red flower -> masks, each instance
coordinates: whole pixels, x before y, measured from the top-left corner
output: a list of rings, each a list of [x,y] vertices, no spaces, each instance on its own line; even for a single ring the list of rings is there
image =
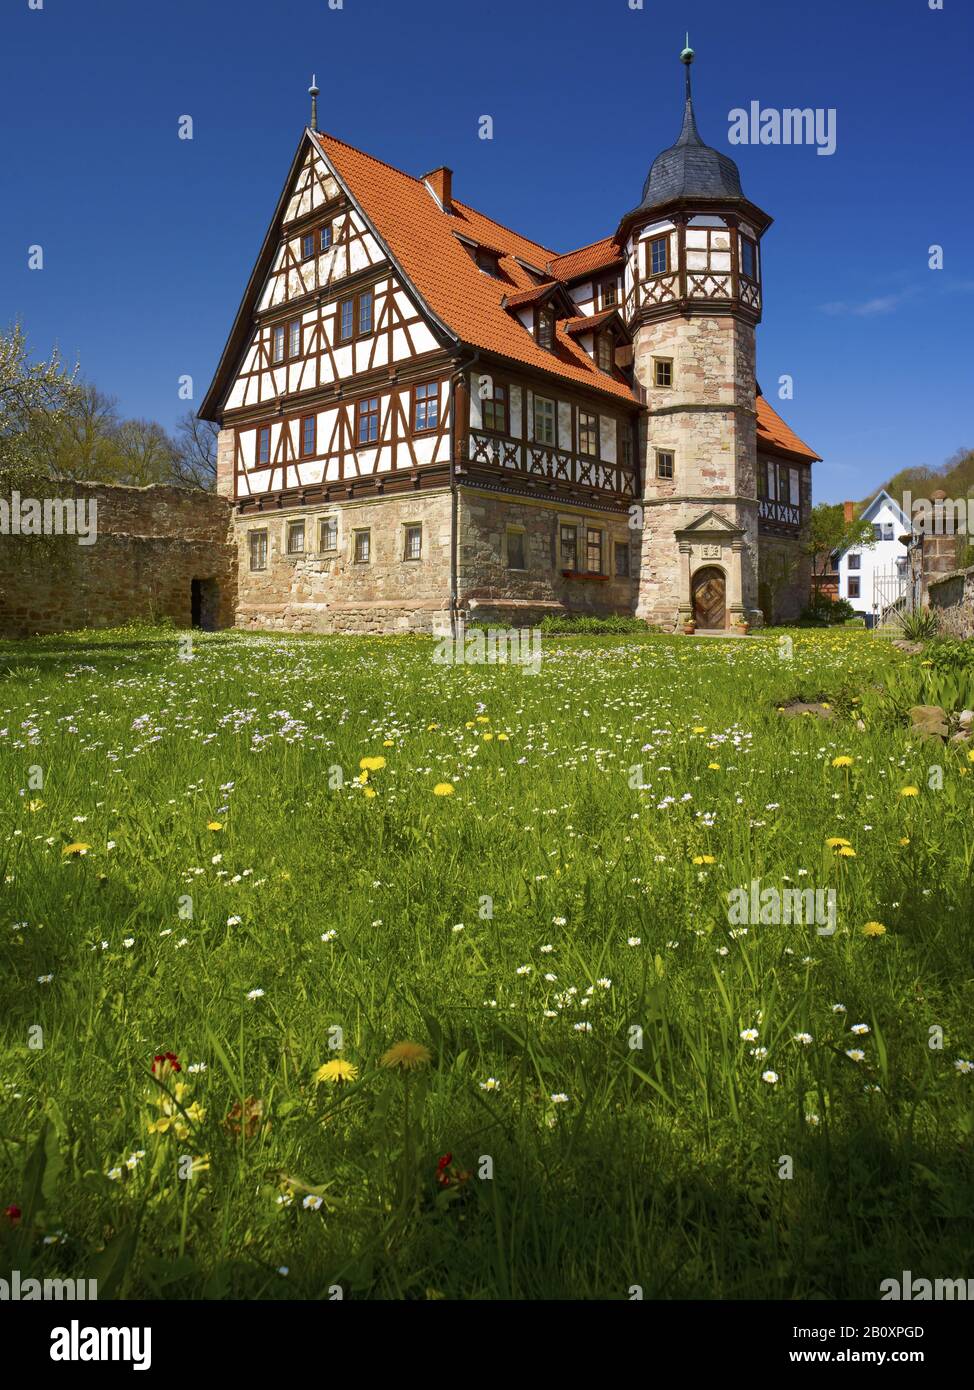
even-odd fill
[[[152,1072],[155,1073],[157,1069],[157,1063],[162,1070],[163,1064],[168,1063],[171,1069],[176,1072],[181,1071],[181,1066],[177,1056],[170,1052],[155,1056],[152,1067]]]
[[[15,1204],[11,1204],[5,1210],[5,1215],[9,1222],[14,1225],[20,1221],[22,1214],[21,1209]]]

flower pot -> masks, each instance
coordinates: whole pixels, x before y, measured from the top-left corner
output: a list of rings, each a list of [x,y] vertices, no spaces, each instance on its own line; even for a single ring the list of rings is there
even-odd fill
[[[749,631],[749,623],[745,622],[741,622],[734,625],[735,631],[742,635],[746,635]]]
[[[683,631],[685,635],[693,635],[695,632],[696,623],[692,621],[684,622]]]

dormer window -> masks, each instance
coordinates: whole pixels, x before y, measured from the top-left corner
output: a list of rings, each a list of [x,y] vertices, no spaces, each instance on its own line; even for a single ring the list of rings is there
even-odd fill
[[[552,350],[554,338],[554,313],[549,307],[542,307],[538,310],[536,324],[536,337],[539,346],[548,351]]]
[[[756,242],[745,236],[741,236],[741,272],[744,277],[755,282],[757,278],[757,251]]]
[[[597,364],[600,370],[608,373],[612,371],[614,355],[614,345],[611,337],[607,332],[597,335],[596,346]]]
[[[501,273],[498,254],[486,248],[477,246],[474,251],[474,259],[479,268],[485,272],[494,276],[499,277]]]

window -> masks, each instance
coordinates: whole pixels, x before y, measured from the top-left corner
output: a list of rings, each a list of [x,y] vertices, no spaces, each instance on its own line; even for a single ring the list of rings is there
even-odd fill
[[[492,395],[488,396],[482,400],[482,412],[483,428],[503,434],[508,433],[507,408],[507,391],[504,386],[494,385]]]
[[[525,569],[525,535],[523,531],[509,529],[506,534],[507,542],[507,568],[512,569]]]
[[[597,364],[600,370],[611,373],[613,367],[614,345],[611,336],[607,333],[597,334]]]
[[[666,273],[669,266],[669,238],[665,236],[651,240],[649,247],[649,253],[650,273],[654,275]]]
[[[560,552],[562,568],[574,571],[577,567],[577,527],[573,525],[561,525],[560,530]]]
[[[850,599],[854,598],[858,599],[860,596],[860,578],[858,577],[850,577],[848,581],[848,596]]]
[[[370,560],[370,530],[357,530],[354,534],[354,559],[355,563],[368,563]]]
[[[499,278],[501,273],[498,254],[486,248],[476,247],[473,251],[473,257],[480,270]]]
[[[263,426],[258,429],[257,450],[257,461],[258,465],[268,465],[270,462],[270,426]]]
[[[670,388],[673,383],[673,364],[672,359],[654,358],[654,386],[661,388]]]
[[[321,519],[319,530],[319,548],[321,552],[334,552],[337,548],[337,518],[332,516]]]
[[[674,479],[674,456],[672,452],[668,451],[656,451],[656,474],[659,479]]]
[[[874,523],[872,527],[874,540],[878,542],[882,540],[882,524]]]
[[[319,249],[323,252],[331,247],[333,238],[332,223],[329,222],[322,225],[319,231]]]
[[[595,574],[602,574],[602,552],[603,538],[602,533],[598,528],[588,527],[586,531],[586,568],[588,573]]]
[[[883,540],[890,541],[894,539],[894,527],[892,523],[883,523]]]
[[[602,305],[603,309],[615,306],[618,302],[618,292],[617,283],[614,279],[604,283],[602,287]]]
[[[304,553],[305,547],[305,521],[289,522],[287,532],[287,554],[292,555],[300,555]]]
[[[307,232],[302,235],[301,240],[301,255],[303,260],[307,260],[313,257],[315,252],[315,236],[313,232]]]
[[[534,438],[537,443],[551,445],[556,444],[555,423],[555,405],[553,401],[535,395],[534,400]]]
[[[624,577],[628,578],[630,574],[630,548],[628,542],[621,543],[616,541],[614,549],[615,555],[615,573],[617,577]]]
[[[249,534],[250,571],[261,571],[267,568],[267,559],[268,535],[266,530],[252,530]]]
[[[628,469],[632,469],[633,459],[632,436],[628,422],[620,422],[618,429],[618,455],[621,465]]]
[[[543,307],[538,310],[537,316],[536,335],[539,346],[547,350],[551,350],[553,345],[554,329],[554,313],[549,307]]]
[[[378,398],[368,398],[357,402],[356,407],[356,440],[359,445],[373,443],[377,440],[379,419],[378,408]]]
[[[404,548],[404,560],[413,561],[421,559],[422,531],[422,524],[410,524],[405,527]]]
[[[414,418],[413,427],[415,431],[430,430],[436,428],[438,421],[439,391],[439,384],[435,382],[418,385],[414,388]]]
[[[599,421],[596,415],[580,411],[578,418],[578,445],[580,453],[593,457],[598,455],[599,427]]]
[[[757,252],[756,243],[742,235],[741,240],[741,273],[747,278],[753,281],[757,280]]]
[[[308,416],[301,419],[300,455],[305,458],[312,457],[316,454],[316,416]]]
[[[373,324],[373,291],[369,289],[362,292],[358,297],[358,331],[361,336],[372,332]]]
[[[851,570],[860,570],[861,566],[861,557],[859,553],[850,553],[848,557],[848,568]]]
[[[272,359],[275,364],[284,361],[286,338],[284,324],[274,326],[272,333]]]
[[[300,357],[302,346],[302,325],[300,320],[294,320],[288,324],[288,354],[289,358],[293,358]]]
[[[339,302],[339,336],[342,341],[350,340],[354,335],[354,324],[355,302],[353,297]]]

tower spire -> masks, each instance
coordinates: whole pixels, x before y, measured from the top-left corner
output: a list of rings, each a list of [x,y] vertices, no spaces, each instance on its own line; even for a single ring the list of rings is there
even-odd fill
[[[312,83],[308,90],[311,100],[311,117],[310,128],[316,132],[318,129],[317,100],[320,91],[316,82],[316,75],[313,74]]]
[[[686,37],[685,46],[680,55],[681,62],[685,65],[685,83],[686,101],[688,106],[692,104],[691,81],[691,75],[690,71],[695,55],[694,50],[690,47],[688,31]]]

